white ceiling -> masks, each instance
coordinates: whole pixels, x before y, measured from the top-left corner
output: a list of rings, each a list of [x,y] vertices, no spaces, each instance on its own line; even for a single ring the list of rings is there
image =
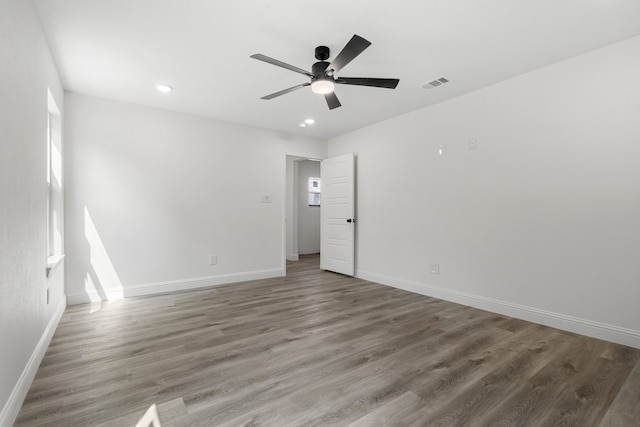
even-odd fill
[[[496,83],[523,73],[640,34],[640,1],[636,0],[341,0],[308,1],[302,0],[34,0],[66,90],[292,133],[329,138]],[[372,45],[338,74],[350,77],[388,77],[401,79],[396,90],[340,85],[335,90],[343,106],[330,112],[322,96],[313,94],[309,87],[268,101],[259,97],[308,81],[307,77],[248,57],[258,52],[310,71],[316,45],[326,45],[332,49],[332,59],[355,33],[371,41]],[[443,76],[452,81],[445,86],[425,91],[421,85]],[[161,94],[153,87],[160,82],[175,87],[171,94]],[[317,123],[302,130],[297,125],[311,116]]]

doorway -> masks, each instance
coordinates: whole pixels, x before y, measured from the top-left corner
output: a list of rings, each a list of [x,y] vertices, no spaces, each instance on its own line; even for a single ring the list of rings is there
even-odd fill
[[[287,273],[297,264],[303,264],[299,261],[304,261],[305,268],[309,268],[312,263],[314,267],[319,268],[320,239],[320,205],[322,184],[320,178],[320,160],[288,155],[286,159],[286,215],[285,219],[286,247],[285,255],[286,259]]]

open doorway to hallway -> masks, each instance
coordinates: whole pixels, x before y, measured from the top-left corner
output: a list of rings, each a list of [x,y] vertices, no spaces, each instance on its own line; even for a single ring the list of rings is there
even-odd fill
[[[322,183],[320,179],[320,161],[316,159],[310,159],[303,157],[287,156],[287,180],[286,233],[286,249],[287,271],[298,263],[304,264],[305,268],[316,263],[315,268],[319,268],[320,238],[320,206],[322,195]]]

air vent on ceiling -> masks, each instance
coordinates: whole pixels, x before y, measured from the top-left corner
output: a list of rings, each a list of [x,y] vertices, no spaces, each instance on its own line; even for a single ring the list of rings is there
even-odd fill
[[[442,78],[435,79],[421,86],[425,89],[431,89],[445,84],[450,82],[451,81],[444,77],[440,77]]]

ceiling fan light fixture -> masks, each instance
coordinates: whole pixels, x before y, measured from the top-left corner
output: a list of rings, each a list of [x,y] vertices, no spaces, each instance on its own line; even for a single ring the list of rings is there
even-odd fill
[[[335,85],[334,81],[332,79],[324,78],[316,78],[311,84],[311,88],[314,93],[323,95],[331,93],[334,91]]]
[[[261,97],[261,99],[269,100],[311,85],[312,93],[323,95],[330,111],[342,105],[334,91],[336,84],[362,86],[395,89],[400,79],[384,78],[359,78],[339,77],[335,75],[372,44],[365,39],[355,34],[335,58],[330,62],[326,61],[330,58],[330,49],[326,46],[318,46],[315,50],[315,58],[319,61],[312,64],[311,71],[305,70],[261,54],[255,54],[250,57],[297,73],[309,77],[310,81]]]

